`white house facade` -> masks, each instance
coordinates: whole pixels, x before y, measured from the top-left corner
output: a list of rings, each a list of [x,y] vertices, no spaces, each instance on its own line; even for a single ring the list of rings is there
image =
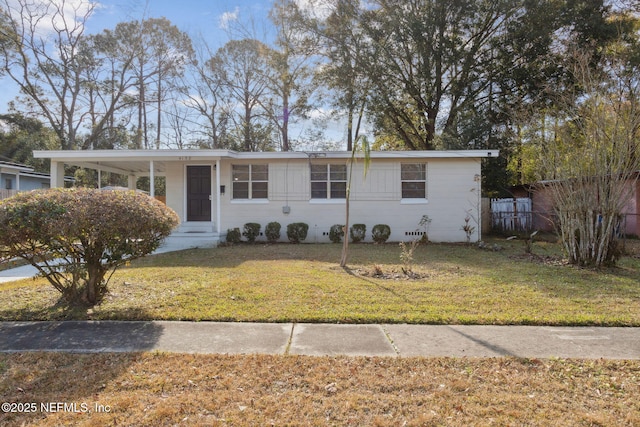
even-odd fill
[[[166,185],[166,204],[178,214],[182,223],[172,237],[194,242],[199,246],[216,243],[225,236],[228,229],[241,228],[248,222],[261,223],[263,233],[267,223],[275,221],[282,225],[281,241],[286,241],[286,225],[302,221],[310,226],[306,242],[329,242],[329,228],[335,224],[344,224],[346,187],[349,177],[350,152],[238,152],[227,150],[97,150],[93,151],[35,151],[34,157],[51,159],[51,187],[63,187],[64,165],[76,166],[127,175],[130,189],[135,189],[138,176],[164,176]],[[375,224],[387,224],[391,229],[390,241],[408,241],[416,238],[426,231],[430,240],[444,242],[466,241],[467,235],[462,228],[467,217],[474,228],[471,241],[479,240],[480,234],[481,158],[498,156],[498,151],[463,150],[459,151],[380,151],[371,153],[371,162],[365,177],[363,160],[360,156],[353,165],[350,204],[350,224],[361,223],[367,226],[367,241],[371,241],[371,230]],[[425,214],[430,220],[428,231],[418,224]],[[156,194],[152,184],[150,194]]]

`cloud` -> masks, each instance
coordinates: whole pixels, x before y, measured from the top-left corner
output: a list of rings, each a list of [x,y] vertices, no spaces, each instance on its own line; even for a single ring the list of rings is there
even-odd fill
[[[233,12],[224,12],[219,18],[219,26],[220,28],[225,30],[229,29],[229,24],[238,20],[239,13],[239,9],[240,8],[236,7]]]
[[[331,1],[323,0],[295,0],[295,2],[300,9],[304,13],[321,20],[326,19],[330,15],[333,10],[335,5]]]

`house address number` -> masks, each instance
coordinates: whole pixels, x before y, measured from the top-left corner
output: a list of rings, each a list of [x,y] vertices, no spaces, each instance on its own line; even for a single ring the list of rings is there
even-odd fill
[[[182,161],[187,161],[191,160],[191,156],[181,156],[177,158],[179,159],[177,160]]]

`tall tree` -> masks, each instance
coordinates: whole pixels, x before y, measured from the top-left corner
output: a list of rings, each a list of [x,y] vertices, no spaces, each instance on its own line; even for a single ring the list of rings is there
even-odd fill
[[[390,124],[408,149],[435,149],[438,131],[445,133],[455,126],[459,114],[483,99],[488,83],[488,73],[491,62],[491,42],[499,33],[502,24],[513,12],[513,1],[465,0],[414,0],[410,1],[390,0],[376,0],[372,9],[361,12],[360,19],[364,35],[370,42],[370,48],[359,59],[359,65],[367,68],[372,87],[371,109],[380,124]]]
[[[277,31],[275,47],[268,52],[268,58],[272,69],[268,76],[272,96],[265,107],[272,121],[279,131],[282,152],[291,150],[290,136],[289,132],[290,124],[299,119],[306,119],[310,110],[309,99],[313,90],[311,79],[312,75],[311,62],[315,50],[308,39],[304,37],[302,30],[295,19],[299,12],[294,0],[279,0],[274,3],[269,16]]]
[[[194,53],[191,40],[187,34],[181,31],[166,18],[151,18],[147,20],[118,24],[127,28],[125,31],[132,34],[131,42],[137,52],[134,64],[137,92],[137,140],[140,147],[149,148],[153,146],[160,148],[161,143],[163,108],[164,103],[173,101],[173,97],[177,90],[178,77],[183,73],[185,68],[190,61]],[[155,128],[155,137],[152,143],[149,134],[151,122]],[[150,117],[155,113],[155,118]]]
[[[634,28],[635,19],[624,9],[615,10],[600,0],[569,1],[559,0],[551,2],[530,0],[523,3],[521,10],[507,25],[506,31],[494,49],[496,58],[493,76],[492,114],[486,116],[494,134],[506,140],[508,144],[501,152],[501,157],[506,158],[511,178],[511,184],[528,183],[536,178],[538,153],[544,150],[546,142],[556,138],[563,124],[565,111],[578,103],[583,95],[582,82],[575,77],[575,51],[588,52],[590,59],[587,65],[594,74],[607,62],[607,52],[619,51],[619,39],[632,44],[638,41],[638,33]]]
[[[362,57],[367,41],[359,25],[361,6],[360,1],[338,0],[328,0],[320,5],[312,3],[305,8],[291,8],[295,12],[287,15],[290,24],[306,31],[304,36],[297,39],[315,46],[316,54],[323,59],[317,69],[315,78],[318,86],[329,90],[329,104],[346,123],[347,151],[352,151],[354,142],[359,136],[364,116],[369,86],[368,67],[362,67],[357,60]]]
[[[211,62],[218,67],[223,76],[225,89],[229,91],[229,100],[238,105],[232,116],[235,123],[238,147],[244,151],[262,151],[272,148],[272,130],[260,101],[267,98],[269,88],[268,77],[269,64],[266,56],[269,49],[266,45],[255,39],[231,40],[217,51]]]
[[[34,113],[42,116],[59,136],[61,149],[75,149],[78,145],[78,133],[86,123],[84,115],[87,108],[83,90],[85,70],[93,65],[92,53],[84,49],[83,41],[86,21],[93,13],[94,3],[69,4],[65,1],[57,2],[32,2],[25,0],[8,1],[4,0],[2,10],[11,36],[11,43],[2,43],[2,58],[4,71],[18,86],[21,92],[36,107]]]
[[[203,135],[199,140],[198,147],[217,149],[224,148],[230,148],[230,143],[228,135],[232,108],[230,104],[229,97],[225,96],[225,84],[222,66],[206,44],[202,41],[190,66],[191,72],[184,74],[182,88],[186,107],[194,111],[196,117],[195,121],[201,125],[195,127],[195,131]]]
[[[2,54],[3,68],[20,89],[22,97],[13,105],[24,110],[24,114],[40,118],[54,130],[60,142],[58,148],[67,149],[111,148],[126,145],[125,116],[119,115],[131,100],[128,93],[134,81],[130,73],[134,51],[131,47],[132,33],[124,31],[119,25],[114,31],[107,30],[95,35],[86,35],[84,29],[94,7],[93,3],[40,2],[36,3],[23,0],[12,2],[6,0],[2,10],[3,16],[10,26],[12,37],[9,43],[2,43]]]
[[[39,120],[31,118],[27,118],[19,114],[1,114],[0,121],[3,125],[0,131],[0,160],[17,162],[29,165],[42,172],[48,172],[49,168],[47,162],[41,159],[33,159],[33,150],[57,149],[57,137],[50,128],[46,127]]]

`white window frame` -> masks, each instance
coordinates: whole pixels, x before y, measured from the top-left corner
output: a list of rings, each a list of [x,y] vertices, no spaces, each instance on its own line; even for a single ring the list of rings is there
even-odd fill
[[[402,201],[407,203],[416,202],[420,203],[426,201],[428,197],[427,174],[427,163],[402,163],[401,166],[400,176],[401,184],[401,197]],[[405,191],[404,184],[406,183],[410,184],[413,183],[417,184],[418,183],[424,184],[424,194],[418,197],[410,196],[405,196]],[[424,178],[407,178],[403,176],[403,166],[421,166],[422,168],[421,172],[424,174]],[[409,189],[406,191],[418,191],[415,189]],[[412,172],[411,170],[406,172]]]
[[[231,181],[232,185],[231,192],[232,200],[237,201],[242,201],[253,200],[264,201],[268,200],[268,193],[269,171],[268,164],[258,163],[256,164],[232,164],[231,169]],[[263,182],[266,187],[266,197],[254,197],[254,184]],[[235,167],[248,167],[248,180],[240,180],[235,177]],[[247,197],[236,197],[236,183],[247,183]],[[266,167],[266,180],[262,179],[254,179],[254,166]]]
[[[311,165],[310,186],[310,194],[311,200],[316,201],[328,200],[341,201],[346,200],[347,172],[348,173],[346,165],[333,163],[326,164],[317,164]],[[326,187],[325,186],[326,196],[324,197],[314,197],[313,183],[325,183]],[[332,183],[344,183],[344,197],[333,197]],[[345,174],[344,179],[332,179],[332,167],[344,167],[344,172]],[[326,179],[313,179],[313,167],[318,168],[322,167],[325,168]],[[339,173],[337,170],[333,173]]]

